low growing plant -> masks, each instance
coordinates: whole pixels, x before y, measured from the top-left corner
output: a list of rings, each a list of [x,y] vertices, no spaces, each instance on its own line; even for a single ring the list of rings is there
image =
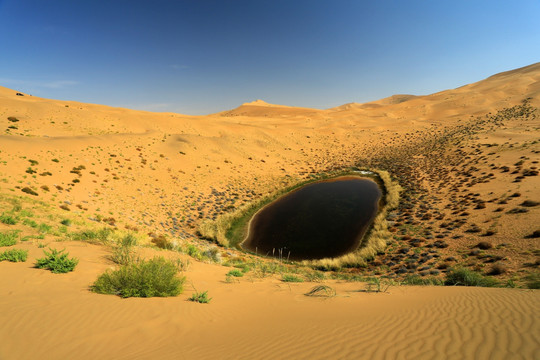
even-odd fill
[[[452,269],[447,273],[445,278],[444,285],[470,286],[493,287],[497,285],[497,281],[491,278],[484,277],[480,273],[464,268],[458,268],[456,269]]]
[[[66,273],[74,270],[74,269],[78,263],[78,259],[74,258],[68,258],[69,253],[64,253],[65,249],[60,251],[53,249],[49,248],[51,252],[43,251],[46,257],[38,259],[37,258],[36,265],[37,268],[45,269],[49,270],[54,273]]]
[[[204,303],[206,304],[210,302],[212,298],[210,298],[208,297],[208,293],[207,291],[201,292],[197,292],[197,291],[187,300],[200,303]]]
[[[316,297],[332,297],[336,296],[336,292],[332,287],[325,285],[319,285],[314,287],[310,290],[310,291],[304,294],[305,296]]]
[[[186,278],[180,278],[176,276],[178,272],[178,268],[174,262],[166,260],[162,257],[158,257],[150,260],[145,260],[127,265],[121,266],[118,270],[108,271],[99,276],[91,288],[96,293],[117,295],[124,298],[131,297],[157,297],[178,296],[183,290],[183,284]]]
[[[305,281],[301,278],[295,275],[289,274],[284,274],[282,277],[282,281],[285,282],[302,282]]]
[[[25,262],[27,259],[28,254],[28,250],[14,249],[10,249],[0,253],[0,261],[21,262]]]
[[[18,231],[10,231],[12,232],[0,233],[0,246],[11,246],[16,244],[18,239]]]
[[[14,217],[10,215],[3,213],[4,214],[0,215],[0,222],[7,225],[13,225],[17,224],[17,219]]]
[[[229,276],[238,277],[242,277],[244,274],[241,270],[237,269],[232,269],[234,270],[231,270],[225,275]]]

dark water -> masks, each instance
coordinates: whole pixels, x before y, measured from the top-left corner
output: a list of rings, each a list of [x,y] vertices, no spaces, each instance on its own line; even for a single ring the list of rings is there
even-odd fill
[[[382,194],[378,185],[370,179],[349,176],[307,185],[282,197],[260,210],[251,221],[248,238],[241,245],[246,249],[262,255],[277,256],[281,248],[283,258],[289,257],[293,260],[316,259],[339,256],[349,252],[357,248],[364,234],[377,214],[379,201]]]

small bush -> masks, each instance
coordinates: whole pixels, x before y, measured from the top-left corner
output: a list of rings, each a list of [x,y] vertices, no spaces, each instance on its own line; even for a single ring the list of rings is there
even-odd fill
[[[284,274],[282,277],[282,281],[285,282],[302,282],[305,281],[301,278],[295,275],[289,274]]]
[[[527,288],[532,289],[540,289],[540,273],[536,272],[538,273],[532,273],[528,275],[525,279]]]
[[[18,121],[20,120],[15,117],[10,117],[12,116],[8,117],[8,121],[13,122],[20,122]]]
[[[2,214],[1,216],[0,214],[0,222],[1,222],[7,225],[13,225],[17,224],[17,219],[10,215],[6,214]]]
[[[67,226],[71,226],[72,223],[70,219],[64,219],[59,222],[63,225]]]
[[[485,241],[481,241],[483,242],[479,242],[475,247],[476,247],[483,250],[487,250],[492,248],[494,246],[490,243]]]
[[[0,246],[11,246],[16,244],[17,242],[18,236],[18,232],[16,231],[11,231],[13,232],[1,233],[0,234]]]
[[[33,190],[32,189],[28,187],[25,187],[20,190],[23,192],[34,196],[38,196],[38,193]]]
[[[108,271],[98,277],[96,281],[92,286],[92,291],[103,294],[111,294],[120,296],[124,298],[131,297],[155,297],[178,296],[182,291],[185,278],[177,278],[178,267],[172,262],[160,257],[149,260],[122,266],[118,270],[112,271]]]
[[[452,269],[446,274],[446,278],[444,282],[445,285],[471,286],[491,287],[496,286],[497,282],[493,279],[483,277],[482,275],[476,272],[469,270],[465,268],[460,268],[456,269]]]
[[[206,291],[202,292],[196,292],[187,300],[200,303],[205,303],[205,304],[210,302],[212,298],[209,298],[208,296],[208,292]]]
[[[242,277],[244,274],[241,270],[237,269],[232,269],[234,270],[231,270],[225,275],[229,276],[238,277]]]
[[[44,250],[45,258],[37,259],[36,263],[36,267],[39,268],[49,270],[54,273],[66,273],[74,270],[74,269],[78,263],[78,259],[74,258],[68,258],[69,253],[64,253],[65,249],[60,251],[53,249],[49,248],[50,252]]]
[[[2,253],[0,253],[0,261],[21,262],[25,262],[27,259],[28,254],[28,250],[14,249],[9,249],[11,250],[7,250]]]

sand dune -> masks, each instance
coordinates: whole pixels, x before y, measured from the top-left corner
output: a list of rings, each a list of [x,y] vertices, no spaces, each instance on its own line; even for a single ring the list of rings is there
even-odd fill
[[[212,289],[212,304],[201,305],[185,301],[192,290],[188,284],[185,294],[177,298],[151,299],[122,299],[90,293],[86,288],[107,265],[103,263],[106,252],[98,246],[75,243],[63,243],[72,254],[83,260],[75,273],[57,275],[17,264],[3,264],[0,268],[0,304],[4,310],[1,315],[0,335],[3,339],[0,356],[4,359],[102,358],[107,359],[150,358],[182,358],[189,359],[212,358],[232,359],[245,358],[270,359],[283,358],[314,359],[340,358],[399,359],[466,358],[483,359],[538,358],[540,351],[537,335],[540,327],[535,315],[539,311],[540,299],[538,292],[529,290],[450,287],[391,287],[388,293],[363,293],[363,284],[327,282],[337,289],[337,296],[328,300],[303,296],[314,284],[286,284],[273,280],[227,284],[222,281],[226,268],[196,263],[185,275],[200,287]],[[30,247],[32,257],[40,252]]]
[[[197,261],[182,253],[140,247],[141,253],[190,260],[185,293],[176,298],[124,299],[91,293],[89,287],[100,273],[113,266],[110,247],[69,241],[58,225],[65,216],[75,223],[64,232],[79,230],[85,226],[138,229],[137,235],[149,242],[148,233],[165,235],[172,241],[204,250],[214,246],[196,235],[202,221],[211,220],[267,194],[320,173],[353,166],[386,168],[406,189],[400,208],[389,214],[388,223],[393,235],[385,254],[379,254],[363,268],[344,270],[347,275],[385,276],[398,282],[406,275],[443,278],[448,267],[463,266],[509,285],[524,286],[527,277],[538,273],[538,239],[530,235],[539,228],[540,205],[523,206],[524,201],[540,202],[538,167],[540,162],[539,119],[525,112],[540,107],[540,63],[492,76],[473,84],[428,95],[397,95],[365,104],[352,103],[324,110],[269,104],[259,99],[234,109],[204,116],[146,112],[15,94],[17,90],[0,87],[0,213],[10,213],[17,200],[32,215],[14,225],[0,223],[0,232],[18,230],[29,238],[14,247],[30,250],[26,263],[0,263],[0,359],[128,359],[160,358],[169,359],[321,359],[336,358],[359,359],[540,359],[538,310],[540,303],[538,290],[489,288],[392,286],[387,293],[366,293],[364,283],[325,279],[324,283],[336,289],[337,297],[322,299],[302,295],[317,283],[283,283],[278,274],[262,279],[250,273],[237,282],[227,283],[224,278],[230,267]],[[66,249],[81,261],[73,273],[58,275],[31,267],[43,253],[42,245]],[[186,301],[195,290],[208,290],[213,302],[207,305]],[[235,249],[219,249],[224,259],[253,260]],[[29,220],[50,224],[51,232],[39,232]],[[487,241],[492,248],[480,251],[475,244]],[[497,265],[502,273],[486,275]],[[36,197],[22,191],[26,188],[36,191]]]

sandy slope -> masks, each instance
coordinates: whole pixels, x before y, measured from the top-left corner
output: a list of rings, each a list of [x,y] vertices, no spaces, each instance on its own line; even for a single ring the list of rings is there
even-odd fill
[[[0,192],[26,196],[21,190],[28,186],[38,193],[37,199],[52,205],[60,213],[60,204],[84,218],[113,217],[118,227],[137,226],[143,232],[163,233],[180,242],[200,244],[195,235],[199,224],[275,189],[330,169],[356,165],[359,159],[380,158],[389,150],[396,159],[413,165],[425,193],[413,194],[416,203],[427,208],[401,209],[394,214],[404,226],[395,225],[396,242],[365,271],[377,275],[384,264],[390,277],[407,260],[395,254],[401,247],[411,247],[406,237],[419,237],[425,245],[433,241],[428,235],[411,232],[421,224],[415,216],[428,212],[431,237],[440,235],[448,246],[435,252],[439,257],[426,262],[434,272],[447,256],[459,257],[460,264],[485,272],[490,265],[482,258],[467,255],[478,241],[489,240],[495,247],[486,253],[507,269],[500,279],[519,278],[531,271],[538,271],[538,239],[525,237],[537,229],[540,207],[531,207],[527,213],[516,215],[506,212],[525,200],[540,201],[538,175],[513,182],[524,169],[538,168],[540,127],[538,119],[513,119],[494,129],[485,128],[450,152],[459,164],[429,168],[444,158],[414,152],[416,148],[406,147],[478,117],[520,104],[524,98],[532,97],[531,104],[540,108],[540,63],[455,89],[424,96],[399,95],[366,104],[349,104],[326,110],[298,108],[255,101],[232,110],[206,116],[142,112],[90,104],[15,95],[15,90],[0,87]],[[87,288],[103,270],[113,266],[107,258],[110,249],[83,243],[51,243],[56,247],[65,247],[81,261],[75,272],[61,276],[32,268],[33,261],[43,253],[35,242],[16,245],[30,250],[29,262],[0,264],[0,359],[121,358],[227,359],[292,358],[380,358],[531,359],[540,357],[538,312],[540,302],[539,291],[428,287],[392,287],[387,295],[359,292],[363,284],[327,282],[338,290],[338,297],[325,300],[302,296],[314,283],[288,285],[276,279],[244,279],[234,284],[224,283],[226,267],[191,261],[185,294],[173,299],[122,299],[90,293]],[[185,301],[193,291],[189,282],[214,297],[208,306]],[[485,209],[475,210],[471,197],[484,200]],[[448,222],[464,218],[467,225],[448,228]],[[473,223],[483,230],[478,233],[464,233]],[[481,235],[490,228],[498,231],[489,238]],[[0,232],[11,227],[0,224]]]
[[[97,275],[107,267],[104,250],[98,246],[76,243],[61,243],[74,255],[83,259],[75,273],[55,275],[45,271],[31,268],[32,261],[26,264],[1,264],[0,269],[0,307],[4,309],[0,315],[0,359],[55,359],[66,358],[89,359],[129,359],[150,358],[177,359],[272,359],[283,358],[306,359],[348,358],[363,359],[431,359],[436,358],[459,359],[531,359],[540,357],[540,344],[537,337],[540,327],[536,315],[540,309],[540,293],[528,290],[445,287],[391,287],[388,293],[363,293],[364,284],[327,282],[337,289],[338,296],[329,299],[311,298],[303,296],[314,284],[285,284],[275,280],[258,280],[229,284],[223,281],[226,267],[195,263],[185,275],[199,288],[210,289],[213,300],[208,306],[185,301],[192,290],[188,284],[185,293],[177,298],[153,299],[120,299],[116,297],[93,294],[86,289]],[[30,247],[32,260],[42,252]]]

